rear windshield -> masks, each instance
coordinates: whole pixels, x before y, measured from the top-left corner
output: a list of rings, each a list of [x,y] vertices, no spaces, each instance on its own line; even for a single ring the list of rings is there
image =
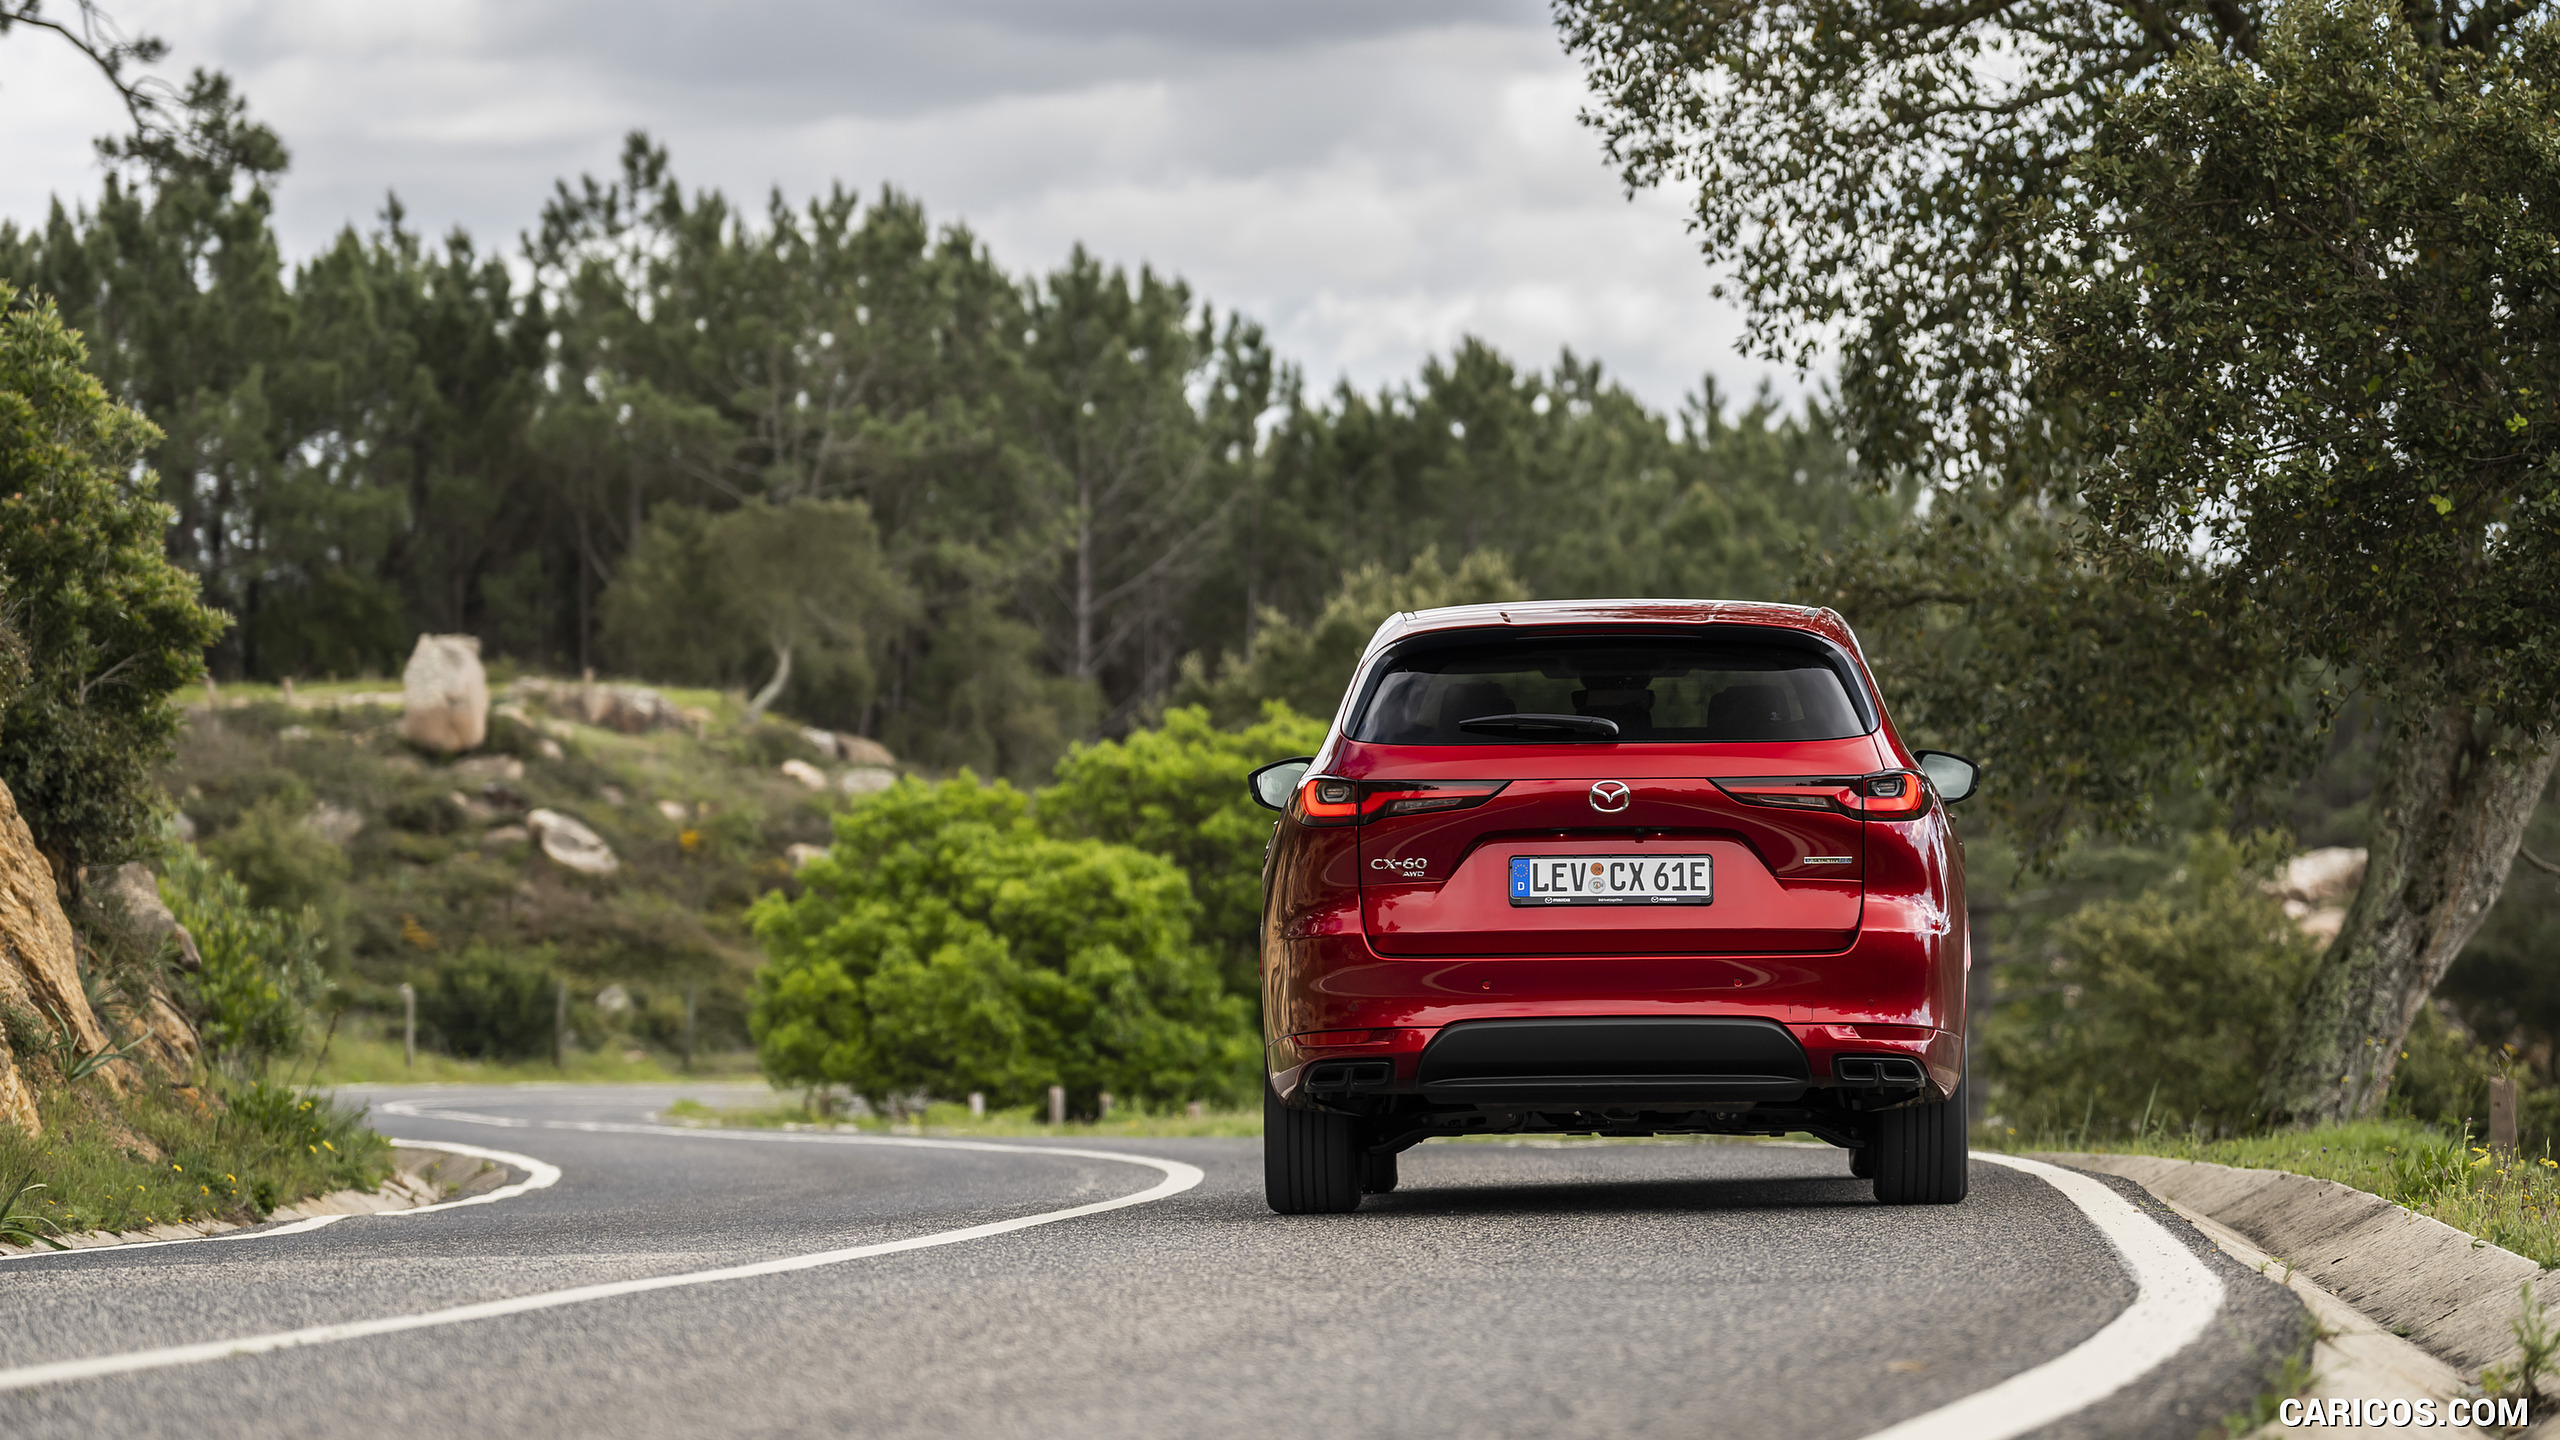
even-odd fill
[[[1534,737],[1573,741],[1592,737],[1461,729],[1461,721],[1508,715],[1598,716],[1617,723],[1616,742],[1730,742],[1842,739],[1867,732],[1860,706],[1853,703],[1841,659],[1815,642],[1723,637],[1503,637],[1486,639],[1456,636],[1406,647],[1382,662],[1348,734],[1357,741],[1402,745],[1519,744]]]

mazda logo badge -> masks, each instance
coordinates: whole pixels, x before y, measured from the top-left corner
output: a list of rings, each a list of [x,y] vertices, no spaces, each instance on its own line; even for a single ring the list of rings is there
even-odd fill
[[[1593,785],[1589,793],[1590,803],[1595,810],[1606,813],[1615,813],[1626,809],[1631,799],[1631,789],[1627,784],[1615,781],[1605,781]]]

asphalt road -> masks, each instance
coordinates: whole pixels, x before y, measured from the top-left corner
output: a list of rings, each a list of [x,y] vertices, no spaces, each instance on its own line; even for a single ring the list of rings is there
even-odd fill
[[[1831,1149],[1678,1143],[1548,1146],[1432,1143],[1403,1156],[1403,1188],[1346,1217],[1274,1217],[1261,1203],[1258,1141],[1130,1140],[1093,1145],[1197,1166],[1205,1180],[1165,1199],[946,1245],[269,1353],[0,1392],[0,1436],[51,1436],[756,1436],[1275,1436],[1860,1436],[1952,1403],[2071,1350],[2125,1310],[2137,1288],[2111,1244],[2049,1183],[1979,1161],[1960,1207],[1881,1209]],[[970,1151],[562,1127],[638,1121],[685,1090],[564,1087],[377,1091],[431,1114],[378,1118],[385,1133],[516,1151],[559,1167],[553,1187],[432,1215],[352,1218],[308,1233],[0,1262],[0,1369],[398,1315],[602,1282],[673,1274],[920,1236],[1133,1195],[1166,1181],[1155,1167],[1051,1153],[1041,1141]],[[2224,1280],[2223,1310],[2201,1338],[2115,1396],[2038,1433],[2191,1438],[2252,1398],[2306,1333],[2297,1304],[2169,1218]],[[513,1128],[437,1117],[439,1110],[530,1122]]]

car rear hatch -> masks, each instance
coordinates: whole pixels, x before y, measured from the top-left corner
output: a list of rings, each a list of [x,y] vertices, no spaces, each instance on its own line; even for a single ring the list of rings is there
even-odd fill
[[[1464,809],[1393,813],[1391,799],[1360,830],[1363,923],[1379,954],[1419,956],[1824,952],[1848,946],[1861,920],[1864,853],[1859,819],[1827,810],[1773,808],[1737,800],[1717,779],[1811,778],[1854,775],[1875,769],[1873,747],[1862,736],[1835,755],[1511,755],[1474,765],[1396,763],[1382,754],[1368,784],[1426,799],[1449,789],[1499,782],[1500,791]]]
[[[1333,769],[1358,784],[1363,926],[1378,953],[1400,956],[1820,953],[1849,946],[1860,924],[1865,856],[1856,802],[1841,797],[1880,765],[1871,701],[1847,658],[1809,635],[1708,625],[1647,634],[1563,634],[1489,630],[1439,635],[1384,656],[1369,674]]]

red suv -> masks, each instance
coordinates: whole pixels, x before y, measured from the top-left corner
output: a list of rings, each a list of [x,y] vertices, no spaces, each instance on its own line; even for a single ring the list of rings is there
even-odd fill
[[[1397,1153],[1432,1136],[1497,1133],[1812,1134],[1846,1148],[1883,1203],[1955,1203],[1967,1192],[1964,1069],[1968,955],[1962,852],[1942,809],[1972,793],[1978,770],[1961,757],[1903,747],[1846,623],[1829,609],[1727,602],[1583,601],[1460,607],[1392,616],[1371,641],[1319,754],[1256,771],[1255,799],[1283,812],[1266,858],[1261,950],[1268,1082],[1264,1139],[1268,1204],[1279,1213],[1343,1212],[1395,1186]]]

